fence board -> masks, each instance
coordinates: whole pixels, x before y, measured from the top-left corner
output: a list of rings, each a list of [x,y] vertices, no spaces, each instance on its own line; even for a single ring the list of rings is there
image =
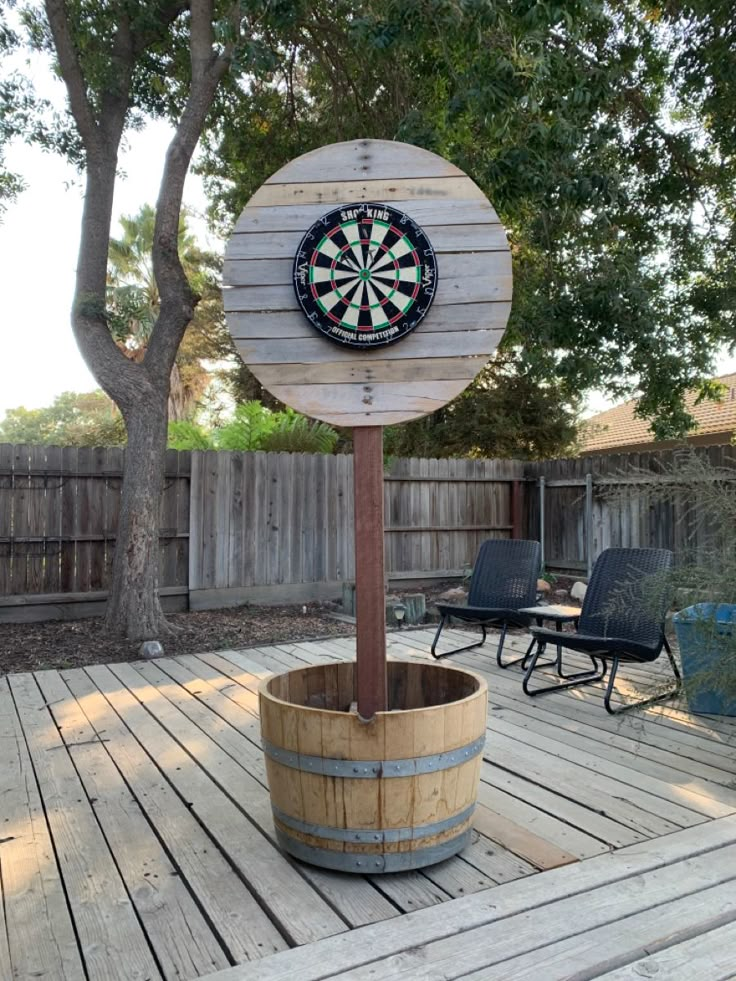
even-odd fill
[[[539,500],[533,485],[541,475],[545,478],[545,557],[548,568],[583,572],[586,564],[586,542],[584,518],[585,473],[593,474],[593,560],[608,546],[669,548],[679,556],[696,557],[699,551],[713,547],[715,530],[697,506],[701,495],[691,488],[679,490],[668,501],[651,492],[652,482],[675,462],[677,451],[666,450],[549,461],[526,465],[527,488],[526,533],[529,537],[539,537]],[[726,445],[696,449],[697,455],[718,469],[733,470],[736,477],[736,448]],[[616,495],[611,494],[612,487],[616,487]]]
[[[62,479],[59,475],[62,461],[62,448],[57,446],[48,446],[46,450],[45,500],[44,533],[46,537],[42,581],[38,591],[41,595],[59,592],[61,587],[61,550],[62,524]]]
[[[6,444],[0,444],[0,595],[10,594],[11,588],[12,566],[12,549],[11,538],[13,531],[12,519],[14,492],[13,483],[13,447]]]
[[[512,481],[525,480],[523,534],[538,538],[539,506],[535,484],[539,476],[545,476],[545,553],[547,566],[582,573],[586,567],[585,475],[593,474],[593,559],[607,545],[668,547],[681,554],[710,546],[713,530],[698,512],[698,494],[679,493],[672,504],[656,503],[639,475],[658,475],[674,456],[668,451],[528,463],[514,461],[393,459],[384,481],[387,575],[392,578],[451,575],[472,566],[480,542],[486,538],[511,536]],[[161,588],[190,594],[236,603],[271,595],[283,602],[336,594],[340,582],[354,578],[353,507],[353,461],[351,456],[169,451],[161,507]],[[24,609],[52,610],[60,594],[73,595],[85,611],[99,610],[109,579],[119,513],[123,450],[0,445],[0,595],[2,608]],[[736,470],[735,448],[727,446],[699,450],[714,466]],[[610,495],[611,485],[627,481],[614,501]]]
[[[58,605],[59,594],[102,594],[109,582],[119,513],[124,453],[120,448],[50,447],[2,444],[0,448],[0,597],[56,597],[48,606]],[[188,585],[189,453],[167,453],[167,486],[162,495],[162,587]],[[100,601],[97,597],[93,604],[82,604],[86,610]],[[46,604],[32,603],[38,610]]]

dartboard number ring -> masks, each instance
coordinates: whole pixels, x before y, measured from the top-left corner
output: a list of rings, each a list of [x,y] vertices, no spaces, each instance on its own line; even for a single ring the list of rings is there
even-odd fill
[[[321,217],[304,235],[294,259],[293,282],[298,304],[313,327],[335,343],[356,348],[372,348],[396,342],[414,330],[427,314],[435,294],[437,279],[437,263],[433,248],[425,232],[406,214],[389,206],[373,202],[334,208]]]

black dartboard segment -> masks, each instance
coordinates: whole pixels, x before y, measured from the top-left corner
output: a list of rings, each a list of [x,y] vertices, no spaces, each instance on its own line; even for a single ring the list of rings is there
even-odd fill
[[[340,207],[326,213],[305,234],[294,260],[293,280],[297,299],[307,318],[320,333],[339,344],[359,348],[373,348],[398,341],[414,330],[426,315],[434,297],[437,280],[437,264],[435,254],[427,235],[409,216],[394,208],[377,203],[364,203],[359,205]]]

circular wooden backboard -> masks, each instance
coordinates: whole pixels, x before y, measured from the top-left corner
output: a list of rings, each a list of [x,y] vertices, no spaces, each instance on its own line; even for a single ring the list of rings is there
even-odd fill
[[[264,386],[277,398],[302,413],[338,426],[373,426],[394,424],[421,417],[445,405],[464,390],[494,352],[504,332],[510,310],[512,290],[511,258],[505,231],[487,198],[469,177],[441,157],[411,145],[387,141],[365,140],[328,145],[291,161],[260,187],[242,212],[226,250],[223,293],[228,326],[241,357]],[[366,350],[341,347],[317,332],[299,306],[292,281],[294,258],[306,230],[332,208],[359,202],[386,203],[410,216],[428,236],[437,257],[437,285],[431,310],[412,333],[395,343]]]

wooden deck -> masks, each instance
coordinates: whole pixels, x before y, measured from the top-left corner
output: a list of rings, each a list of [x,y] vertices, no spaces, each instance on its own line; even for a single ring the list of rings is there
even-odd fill
[[[519,669],[496,669],[492,644],[452,660],[487,674],[490,694],[488,733],[473,843],[462,855],[421,872],[369,877],[342,876],[293,863],[276,850],[257,722],[257,684],[270,672],[354,655],[354,639],[332,640],[0,678],[0,979],[67,979],[71,981],[213,978],[223,981],[332,978],[385,979],[632,977],[732,978],[736,959],[736,723],[691,716],[679,708],[659,707],[619,719],[607,717],[598,688],[528,699],[521,693]],[[389,634],[390,655],[426,658],[432,634],[423,630]],[[623,679],[630,687],[651,685],[651,672],[632,670]],[[468,640],[460,631],[446,634],[448,647]],[[523,650],[526,638],[514,637],[511,645]]]

